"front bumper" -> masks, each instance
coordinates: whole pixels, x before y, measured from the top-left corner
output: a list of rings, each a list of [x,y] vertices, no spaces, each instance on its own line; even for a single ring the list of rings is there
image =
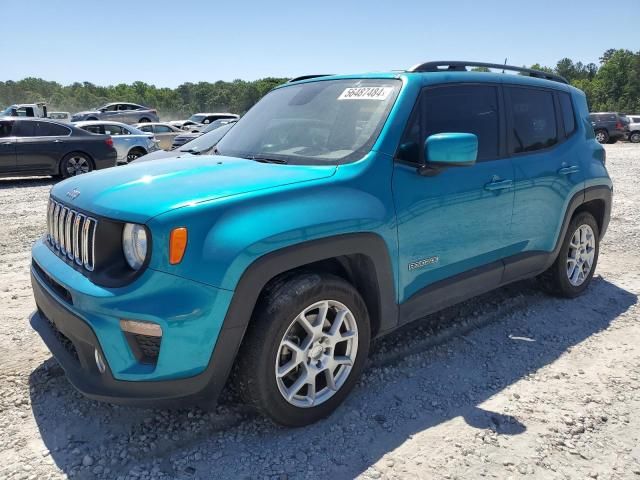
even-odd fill
[[[91,398],[116,403],[149,406],[169,406],[190,401],[213,400],[224,386],[244,330],[236,328],[222,328],[225,312],[219,312],[220,318],[216,321],[214,312],[222,304],[227,304],[232,293],[221,290],[199,297],[198,288],[212,289],[169,275],[169,281],[175,285],[174,295],[170,294],[160,272],[149,272],[136,281],[135,289],[120,288],[107,291],[92,284],[81,274],[67,265],[39,241],[34,247],[31,279],[37,310],[31,317],[30,322],[63,368],[72,384],[82,393]],[[163,327],[163,338],[157,365],[141,364],[131,350],[123,332],[119,329],[119,317],[148,320],[152,318]],[[95,359],[96,349],[105,361],[106,369],[100,374]],[[198,303],[203,300],[210,302],[208,309]],[[191,288],[191,295],[187,294],[184,287]],[[149,312],[144,316],[135,310]],[[220,299],[214,298],[213,293],[219,293]],[[165,313],[165,317],[156,316],[161,312]],[[52,258],[47,253],[42,247],[47,248]]]

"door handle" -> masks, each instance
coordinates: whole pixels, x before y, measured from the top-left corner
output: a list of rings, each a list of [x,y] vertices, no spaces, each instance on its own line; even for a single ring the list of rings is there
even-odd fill
[[[510,188],[513,184],[512,180],[506,179],[508,180],[494,180],[484,185],[485,190],[493,191],[506,189]]]
[[[563,167],[558,170],[558,174],[563,175],[568,175],[574,173],[576,173],[580,170],[578,166],[573,165],[571,166]]]

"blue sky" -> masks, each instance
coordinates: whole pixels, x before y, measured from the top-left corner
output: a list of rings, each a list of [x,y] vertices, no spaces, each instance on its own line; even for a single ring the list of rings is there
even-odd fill
[[[619,3],[614,9],[596,0],[475,0],[438,1],[410,0],[353,2],[328,0],[218,1],[192,0],[118,1],[36,0],[0,1],[1,34],[0,39],[0,80],[14,80],[34,76],[67,84],[76,81],[88,81],[102,85],[143,81],[160,86],[174,87],[185,82],[243,79],[250,80],[267,76],[287,77],[313,73],[347,73],[407,68],[416,63],[429,60],[475,60],[501,63],[506,58],[513,65],[539,63],[553,66],[562,57],[595,63],[606,48],[640,49],[640,13]]]

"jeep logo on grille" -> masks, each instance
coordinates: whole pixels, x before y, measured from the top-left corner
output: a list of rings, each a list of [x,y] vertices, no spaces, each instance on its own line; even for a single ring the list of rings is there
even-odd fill
[[[76,199],[80,194],[80,191],[76,188],[75,188],[72,190],[67,192],[66,195],[68,197],[72,200]]]

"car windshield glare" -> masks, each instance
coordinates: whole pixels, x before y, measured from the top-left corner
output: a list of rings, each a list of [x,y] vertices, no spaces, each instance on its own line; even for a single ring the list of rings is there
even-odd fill
[[[402,83],[396,79],[341,79],[337,80],[325,80],[286,86],[272,91],[253,107],[220,142],[217,147],[218,152],[224,155],[246,158],[266,158],[283,160],[291,164],[333,164],[355,160],[362,157],[373,145],[390,111]]]
[[[217,144],[220,140],[231,128],[235,124],[231,123],[232,124],[227,124],[214,130],[204,134],[187,143],[187,144],[180,148],[180,151],[185,151],[197,153],[202,153],[210,149]]]

